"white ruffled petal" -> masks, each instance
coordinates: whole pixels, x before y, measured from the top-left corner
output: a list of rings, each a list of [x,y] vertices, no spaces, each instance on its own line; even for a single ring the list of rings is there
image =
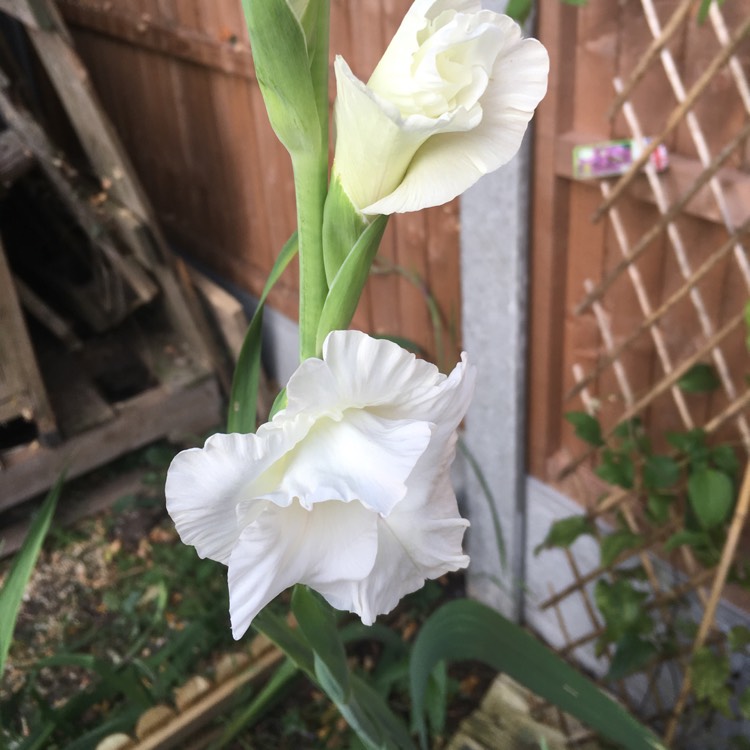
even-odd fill
[[[461,541],[467,522],[460,518],[447,474],[455,451],[456,427],[465,413],[473,387],[474,369],[462,361],[448,377],[389,341],[378,341],[356,331],[337,331],[327,338],[322,359],[304,362],[289,382],[289,407],[252,435],[214,435],[203,448],[179,453],[170,467],[167,484],[168,508],[184,541],[195,546],[200,554],[229,564],[230,606],[235,637],[242,635],[257,612],[281,591],[298,582],[320,591],[334,606],[356,612],[368,623],[392,608],[403,595],[420,587],[424,580],[467,565],[468,559],[461,551]]]
[[[258,612],[281,592],[296,583],[303,583],[318,590],[322,587],[335,585],[340,581],[362,580],[371,572],[377,553],[377,515],[356,502],[346,504],[333,501],[316,505],[310,512],[296,502],[285,508],[269,505],[264,513],[244,530],[230,558],[228,579],[233,636],[238,640],[245,632]]]
[[[403,420],[386,420],[364,410],[351,410],[339,421],[320,419],[301,443],[284,458],[283,464],[273,470],[281,474],[273,490],[257,496],[280,505],[285,504],[289,498],[298,499],[304,508],[311,508],[313,504],[333,500],[349,501],[359,500],[368,508],[386,516],[406,494],[406,481],[429,444],[432,431],[431,425],[425,421]]]
[[[184,543],[194,545],[200,557],[207,557],[226,564],[232,549],[240,534],[235,508],[243,486],[248,482],[248,470],[259,457],[261,450],[255,435],[230,435],[218,434],[210,437],[202,449],[195,448],[180,452],[171,463],[168,471],[165,490],[167,509]]]
[[[409,401],[414,393],[434,387],[445,378],[433,364],[424,361],[392,342],[373,338],[361,332],[353,331],[333,331],[326,338],[323,345],[323,356],[335,382],[342,404],[351,407],[376,407],[396,401]]]
[[[409,68],[412,56],[418,47],[417,35],[427,24],[444,12],[461,13],[478,13],[481,9],[481,0],[414,0],[377,66],[376,71],[381,79],[402,77]]]
[[[476,367],[469,364],[467,354],[462,352],[461,360],[447,377],[442,374],[440,381],[434,387],[412,392],[409,399],[394,400],[392,405],[384,414],[396,416],[408,413],[411,418],[428,420],[436,424],[433,436],[455,432],[467,411],[474,392],[476,377]]]
[[[465,568],[469,563],[469,558],[462,552],[462,539],[469,522],[459,516],[453,491],[446,472],[433,487],[430,502],[404,513],[400,504],[389,517],[378,519],[378,543],[377,556],[371,572],[365,579],[318,586],[317,590],[336,608],[350,611],[359,615],[366,625],[372,624],[378,615],[387,614],[396,606],[402,597],[421,588],[426,579],[435,579],[446,573]]]
[[[264,424],[256,434],[216,434],[208,438],[202,449],[194,448],[180,452],[173,460],[168,470],[165,489],[167,509],[183,542],[195,546],[199,555],[226,564],[241,531],[242,518],[238,518],[238,506],[243,505],[243,517],[254,512],[247,507],[260,493],[251,489],[260,476],[276,463],[302,439],[313,423],[309,420],[294,420],[281,425]]]
[[[400,182],[419,147],[436,133],[467,129],[475,124],[465,111],[456,110],[436,119],[415,114],[404,118],[397,107],[376,94],[354,75],[345,61],[339,55],[334,62],[337,84],[337,96],[335,106],[335,119],[337,136],[334,169],[350,201],[358,210],[394,190]]]
[[[521,39],[519,27],[509,19],[501,17],[507,39],[505,48],[496,61],[487,89],[481,100],[483,119],[477,127],[467,132],[442,132],[434,135],[417,150],[402,181],[394,191],[361,209],[364,214],[388,214],[418,210],[447,202],[465,191],[481,177],[508,162],[517,151],[535,108],[546,92],[549,63],[547,52],[536,39]]]

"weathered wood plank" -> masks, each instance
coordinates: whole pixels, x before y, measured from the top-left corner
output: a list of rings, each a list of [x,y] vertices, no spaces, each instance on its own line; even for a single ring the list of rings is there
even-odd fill
[[[237,361],[247,331],[248,323],[247,317],[241,304],[237,299],[203,274],[191,269],[190,276],[197,289],[199,294],[210,308],[224,342],[233,359]]]
[[[49,10],[45,0],[0,0],[0,12],[7,14],[18,20],[28,28],[37,29],[50,29],[55,27],[55,17]]]
[[[206,329],[189,288],[181,285],[175,275],[179,270],[179,263],[170,255],[156,222],[149,202],[113,126],[100,105],[84,65],[73,48],[61,18],[53,31],[30,28],[29,36],[57,92],[84,149],[108,197],[128,210],[124,214],[114,213],[125,221],[136,220],[141,228],[134,234],[124,225],[123,234],[136,238],[141,244],[140,259],[153,258],[155,262],[149,268],[154,275],[164,296],[165,305],[174,326],[189,344],[192,353],[208,370],[210,359],[204,336]],[[46,1],[52,15],[58,12]]]
[[[569,219],[567,212],[568,185],[555,178],[554,170],[557,134],[571,129],[575,57],[565,53],[575,45],[577,34],[575,10],[558,3],[547,3],[539,7],[539,35],[548,49],[551,61],[549,89],[535,116],[533,195],[534,216],[532,241],[534,246],[530,277],[529,384],[529,420],[528,443],[529,467],[532,475],[546,477],[546,459],[559,445],[561,426],[562,402],[558,385],[560,364],[563,356],[563,342],[558,323],[564,312],[566,249],[560,246],[559,237],[566,232]]]
[[[71,27],[93,32],[175,59],[181,60],[226,74],[254,80],[254,70],[249,47],[233,34],[228,34],[226,39],[220,40],[197,31],[172,24],[168,25],[148,15],[135,13],[125,6],[114,5],[110,2],[83,3],[72,0],[60,0],[59,7],[65,19]]]
[[[446,750],[535,750],[540,747],[545,747],[549,750],[565,750],[573,743],[582,750],[600,750],[601,746],[594,738],[587,737],[588,733],[575,719],[550,707],[540,710],[543,704],[534,695],[506,676],[500,674],[493,682],[485,695],[479,708],[460,724],[459,729],[448,744]]]
[[[219,424],[221,420],[220,397],[214,378],[207,378],[190,386],[175,390],[167,386],[161,386],[145,392],[117,406],[117,417],[107,423],[69,439],[58,448],[47,448],[37,444],[5,455],[6,469],[0,475],[0,511],[49,488],[65,468],[69,478],[74,478],[123,454],[166,436],[199,432]]]
[[[30,151],[23,143],[16,133],[11,130],[5,130],[0,135],[0,183],[7,186],[26,173],[34,165],[34,158]]]
[[[0,241],[0,380],[4,406],[0,412],[0,421],[19,416],[35,421],[40,435],[50,437],[56,434],[57,426],[36,361],[3,247]],[[0,474],[0,487],[3,480]]]
[[[106,216],[98,215],[85,199],[79,195],[65,174],[66,164],[61,154],[55,149],[38,123],[28,114],[15,105],[3,86],[0,90],[0,112],[25,151],[33,156],[56,191],[62,202],[89,238],[93,246],[99,248],[105,257],[120,274],[133,291],[140,303],[147,303],[156,296],[158,289],[147,273],[136,263],[132,262],[115,247],[106,227]],[[145,262],[149,263],[151,259],[146,257]]]

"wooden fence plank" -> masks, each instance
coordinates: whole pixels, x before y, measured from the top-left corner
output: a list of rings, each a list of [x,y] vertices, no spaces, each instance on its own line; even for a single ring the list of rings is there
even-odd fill
[[[539,35],[549,50],[551,63],[548,93],[537,111],[535,125],[532,240],[534,252],[531,264],[530,281],[528,443],[529,469],[536,476],[546,476],[546,460],[560,444],[562,401],[557,384],[563,344],[557,324],[564,309],[566,250],[558,241],[559,236],[567,232],[568,219],[567,200],[569,184],[554,177],[557,133],[572,130],[572,114],[574,58],[566,53],[577,42],[576,13],[558,3],[548,3],[539,8]]]

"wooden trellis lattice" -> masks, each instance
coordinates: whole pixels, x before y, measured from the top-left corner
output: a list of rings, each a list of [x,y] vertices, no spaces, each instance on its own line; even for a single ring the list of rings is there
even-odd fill
[[[662,622],[674,622],[678,605],[687,597],[699,612],[695,637],[679,647],[679,653],[646,666],[645,696],[637,704],[622,685],[619,696],[633,710],[652,705],[645,717],[660,729],[668,746],[678,741],[681,722],[692,702],[690,657],[707,644],[722,649],[725,637],[715,623],[717,607],[726,590],[728,573],[738,551],[750,501],[750,426],[748,418],[749,391],[745,379],[750,367],[745,346],[744,305],[750,297],[750,261],[747,250],[750,211],[729,194],[732,180],[750,180],[747,171],[750,128],[750,4],[742,2],[729,23],[726,19],[727,7],[713,1],[700,33],[713,36],[705,46],[713,52],[700,71],[685,72],[685,60],[672,53],[691,27],[695,34],[698,0],[655,4],[654,0],[640,0],[626,11],[642,15],[652,40],[635,64],[613,76],[614,101],[609,113],[618,137],[653,138],[626,174],[600,183],[601,202],[592,219],[605,221],[618,256],[597,281],[585,280],[584,294],[573,313],[592,319],[599,337],[599,349],[591,361],[572,363],[574,385],[565,396],[565,409],[600,413],[605,441],[623,421],[641,416],[647,426],[655,410],[675,413],[683,430],[700,429],[734,443],[746,470],[719,564],[704,569],[689,546],[680,546],[672,561],[681,573],[666,583],[653,563],[664,556],[663,541],[684,524],[673,504],[666,526],[647,528],[636,492],[613,487],[588,513],[592,521],[619,515],[631,532],[646,536],[643,546],[619,554],[614,566],[637,558],[645,572],[649,594],[645,607],[659,613]],[[551,593],[541,607],[554,609],[566,645],[562,650],[567,656],[597,640],[604,630],[591,593],[592,584],[613,569],[605,567],[582,573],[572,553],[566,550],[574,582]],[[677,143],[690,149],[695,178],[679,183],[679,190],[654,168],[649,157],[661,143],[671,148]],[[720,80],[723,104],[740,125],[721,144],[701,122],[701,100]],[[678,381],[695,363],[711,363],[720,380],[720,394],[698,402],[678,388]],[[713,245],[698,247],[680,221],[693,201],[701,201],[703,216],[714,216]],[[623,199],[637,189],[639,197],[657,208],[655,220],[636,237],[624,214]],[[661,127],[644,133],[644,114],[654,127],[654,111],[644,112],[646,97],[637,94],[649,77],[665,79],[674,101],[650,102],[661,117]],[[583,603],[589,631],[571,636],[560,606],[569,599]],[[653,368],[647,389],[633,384],[633,352],[639,347],[653,352]],[[656,293],[643,261],[662,251],[661,267],[673,270],[672,285],[662,283]],[[639,319],[621,322],[616,305],[625,288],[634,300]],[[558,477],[569,477],[590,464],[593,448],[569,459]],[[705,298],[730,279],[734,285],[718,305]],[[666,669],[676,676],[676,686],[666,695],[658,675]],[[687,328],[676,332],[673,325],[678,318]],[[743,355],[748,368],[738,370]]]

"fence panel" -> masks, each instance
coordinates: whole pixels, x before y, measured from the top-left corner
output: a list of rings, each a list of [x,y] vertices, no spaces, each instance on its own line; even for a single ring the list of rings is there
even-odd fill
[[[624,581],[619,567],[633,564],[642,576],[643,611],[657,613],[660,633],[671,633],[689,612],[697,625],[693,637],[677,640],[671,653],[656,653],[635,671],[646,673],[646,698],[641,705],[671,743],[689,707],[699,701],[692,689],[696,655],[709,643],[718,655],[731,652],[714,619],[721,596],[748,609],[749,594],[738,585],[747,561],[740,542],[750,497],[750,470],[743,471],[750,451],[748,330],[744,319],[750,293],[750,261],[747,255],[750,111],[750,2],[710,3],[706,20],[700,21],[698,0],[621,2],[602,0],[577,10],[555,2],[541,5],[541,38],[552,50],[552,93],[538,114],[535,180],[529,459],[532,473],[582,503],[592,523],[606,520],[631,539],[613,560],[591,570],[581,570],[567,549],[573,585],[556,587],[542,608],[568,608],[581,601],[588,613],[588,625],[571,635],[563,622],[567,654],[599,642],[603,659],[611,661],[623,644],[606,644],[602,615],[593,595],[594,581]],[[696,529],[696,501],[689,484],[700,469],[673,446],[667,434],[704,431],[709,445],[724,444],[739,463],[729,516],[711,529],[716,547],[710,555],[696,542],[664,545],[678,530]],[[567,411],[585,411],[597,417],[609,447],[616,427],[639,419],[653,447],[634,451],[632,476],[606,484],[593,470],[606,456],[585,444],[562,417]],[[645,136],[654,139],[626,172],[606,179],[576,179],[572,164],[574,146]],[[644,472],[649,449],[679,460],[680,480],[668,488],[673,501],[661,523],[654,522]],[[697,366],[716,380],[716,386],[699,393],[681,384],[685,374],[695,375]],[[661,172],[648,157],[662,143],[669,151],[669,170]],[[698,499],[707,505],[721,502],[712,488]],[[672,580],[659,573],[665,560],[673,566]],[[609,533],[592,524],[593,535],[601,542]],[[672,687],[665,685],[665,673],[671,673]]]

